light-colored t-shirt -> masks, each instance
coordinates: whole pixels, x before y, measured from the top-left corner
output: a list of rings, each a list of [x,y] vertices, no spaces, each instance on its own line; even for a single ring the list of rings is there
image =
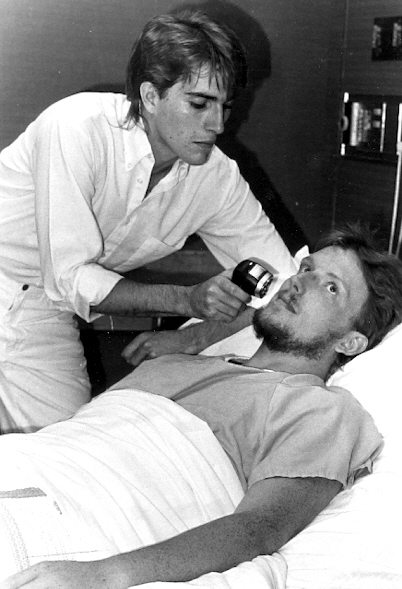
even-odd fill
[[[142,125],[125,124],[129,103],[124,95],[109,93],[82,93],[64,99],[46,109],[15,141],[0,153],[0,272],[10,279],[44,288],[47,295],[62,309],[75,312],[86,320],[90,316],[90,306],[101,302],[121,278],[119,274],[164,257],[181,248],[189,234],[198,233],[224,268],[233,267],[240,261],[251,256],[262,258],[286,278],[297,270],[287,248],[239,172],[237,164],[214,147],[207,162],[201,166],[191,166],[178,159],[164,179],[145,197],[154,163],[151,147]]]
[[[260,480],[273,477],[321,477],[340,481],[344,487],[351,485],[356,477],[371,471],[372,461],[382,448],[382,439],[371,417],[349,392],[339,387],[327,387],[320,377],[307,374],[296,375],[269,371],[229,363],[221,358],[177,354],[144,362],[119,384],[119,388],[132,387],[168,397],[207,422],[231,460],[245,489]]]

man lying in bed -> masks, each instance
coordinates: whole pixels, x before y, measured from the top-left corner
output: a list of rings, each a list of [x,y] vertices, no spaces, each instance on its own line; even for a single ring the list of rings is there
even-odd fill
[[[331,372],[352,357],[376,345],[402,317],[402,263],[394,257],[376,252],[361,231],[349,230],[333,234],[316,252],[303,260],[298,274],[287,280],[269,304],[256,311],[254,325],[262,344],[254,356],[245,360],[172,355],[145,362],[120,384],[166,396],[207,422],[230,458],[245,490],[245,496],[232,514],[200,526],[160,543],[98,561],[88,562],[57,561],[39,564],[19,573],[0,585],[0,589],[59,589],[63,588],[118,589],[156,580],[179,581],[192,579],[209,571],[222,571],[262,554],[270,554],[276,551],[310,522],[340,490],[352,483],[355,478],[370,471],[373,460],[381,450],[382,440],[371,418],[349,393],[341,389],[327,388],[323,382]]]

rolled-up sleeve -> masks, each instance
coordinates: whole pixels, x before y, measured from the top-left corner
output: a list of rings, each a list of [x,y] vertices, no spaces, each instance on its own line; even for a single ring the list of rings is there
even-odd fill
[[[103,252],[103,238],[93,211],[93,199],[95,194],[96,166],[103,165],[97,154],[96,138],[85,125],[75,125],[73,120],[58,120],[54,117],[42,121],[32,153],[32,166],[35,188],[36,210],[36,222],[41,268],[45,290],[48,296],[62,308],[73,311],[86,320],[90,319],[90,307],[99,303],[106,297],[122,277],[118,274],[102,267],[98,262]]]

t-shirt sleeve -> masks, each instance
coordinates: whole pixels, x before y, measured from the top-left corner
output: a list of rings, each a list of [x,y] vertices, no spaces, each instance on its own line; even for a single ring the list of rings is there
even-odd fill
[[[335,387],[325,389],[319,386],[294,387],[281,384],[273,396],[269,409],[269,419],[253,464],[248,483],[249,486],[262,479],[276,477],[320,477],[338,481],[346,488],[350,487],[355,479],[371,472],[374,459],[382,451],[383,441],[370,415],[346,390]]]

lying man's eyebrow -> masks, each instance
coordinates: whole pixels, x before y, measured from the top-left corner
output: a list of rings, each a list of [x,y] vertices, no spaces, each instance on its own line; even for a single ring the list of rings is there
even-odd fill
[[[311,255],[309,255],[301,259],[300,266],[307,263],[310,266],[314,268],[314,261]]]
[[[327,277],[327,278],[337,282],[338,283],[346,290],[346,288],[345,284],[343,280],[340,276],[333,272],[329,270],[330,271],[326,271]],[[301,267],[306,263],[312,270],[316,269],[316,265],[314,261],[313,255],[309,255],[307,256],[301,260],[300,267]]]

